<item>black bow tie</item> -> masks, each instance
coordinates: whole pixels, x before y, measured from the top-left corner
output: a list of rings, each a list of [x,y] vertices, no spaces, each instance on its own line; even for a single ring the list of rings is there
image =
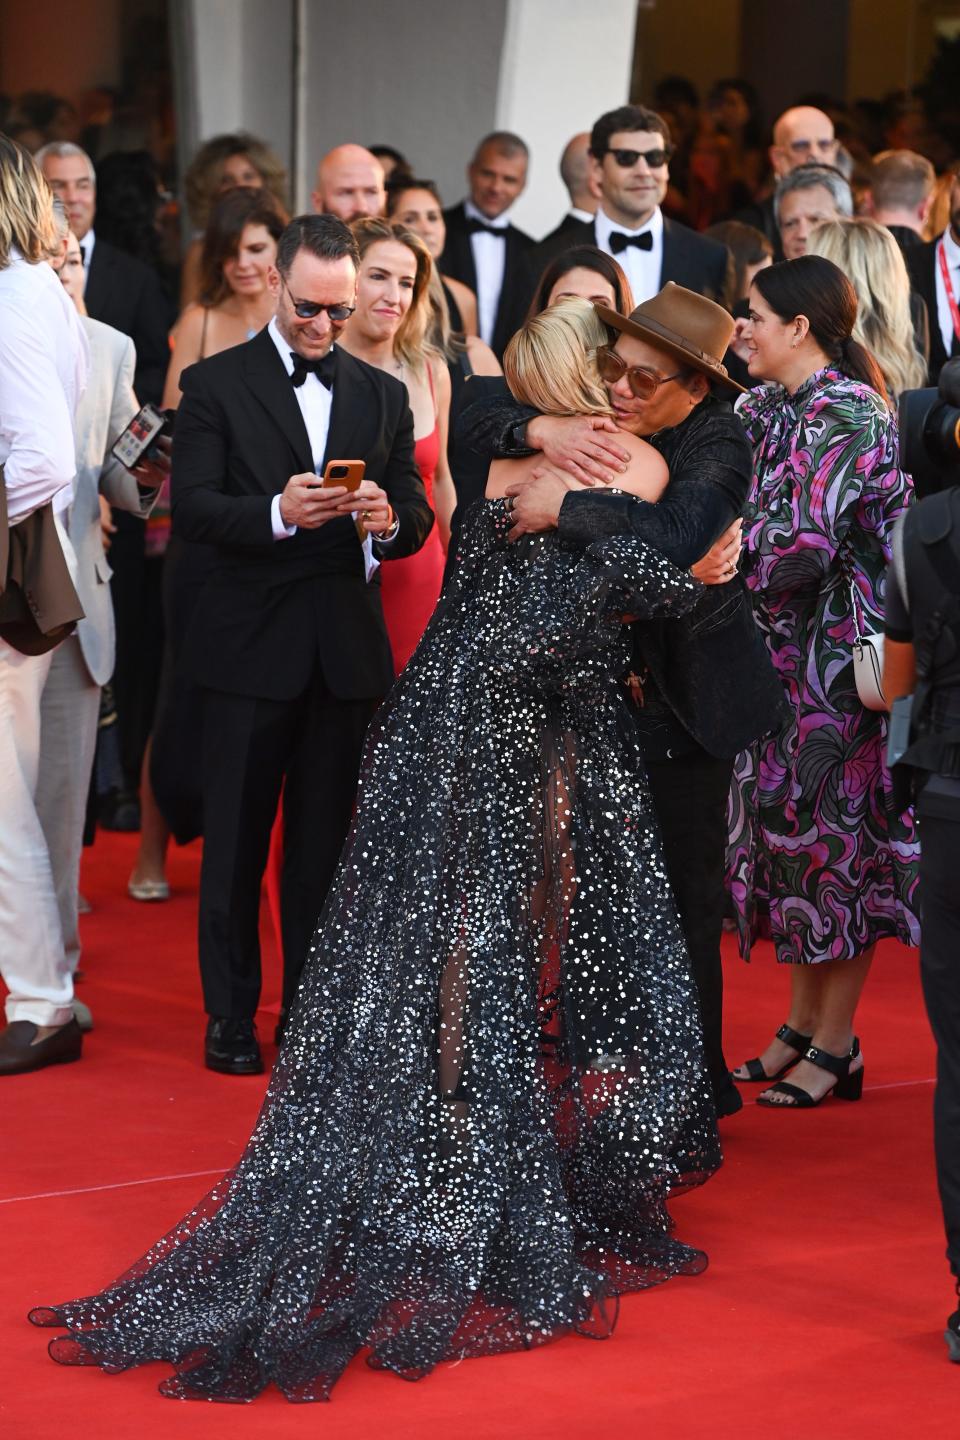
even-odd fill
[[[653,247],[653,237],[652,232],[646,231],[636,235],[629,235],[623,232],[611,231],[609,238],[610,249],[614,255],[620,254],[628,247],[632,246],[647,251],[651,251]]]
[[[315,360],[306,359],[295,352],[291,352],[291,357],[293,364],[293,369],[290,377],[294,386],[299,388],[304,382],[308,373],[313,373],[328,390],[332,388],[336,374],[336,356],[332,350],[325,355]]]
[[[487,223],[482,220],[469,217],[468,222],[469,234],[481,232],[489,234],[501,239],[506,239],[507,226],[502,226],[498,227]]]

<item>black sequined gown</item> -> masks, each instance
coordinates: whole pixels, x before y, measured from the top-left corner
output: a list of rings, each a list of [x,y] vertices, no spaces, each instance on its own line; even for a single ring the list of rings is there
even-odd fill
[[[570,1329],[595,1337],[610,1333],[620,1293],[704,1268],[707,1257],[672,1238],[667,1193],[704,1181],[720,1162],[716,1126],[702,1065],[698,1014],[636,744],[617,680],[627,661],[622,613],[676,613],[694,603],[697,585],[636,539],[614,539],[579,555],[542,536],[508,547],[502,502],[480,502],[466,522],[456,578],[411,661],[373,724],[353,834],[318,929],[295,1011],[252,1137],[239,1164],[155,1247],[104,1293],[32,1312],[33,1323],[69,1330],[50,1342],[54,1360],[115,1371],[158,1358],[176,1367],[160,1388],[171,1397],[248,1400],[273,1381],[291,1401],[324,1400],[353,1355],[368,1348],[370,1365],[419,1379],[441,1360],[533,1346]]]

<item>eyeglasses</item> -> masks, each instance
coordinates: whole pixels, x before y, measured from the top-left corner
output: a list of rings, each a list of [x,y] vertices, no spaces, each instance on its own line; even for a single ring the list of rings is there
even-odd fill
[[[633,397],[644,400],[652,399],[661,385],[682,378],[683,372],[678,372],[674,375],[662,376],[653,371],[641,366],[629,366],[611,347],[599,347],[596,353],[597,364],[600,376],[605,383],[614,384],[625,376]]]
[[[667,163],[673,152],[673,147],[669,145],[664,147],[642,151],[618,148],[614,149],[607,149],[605,153],[611,155],[619,167],[627,169],[635,166],[640,159],[644,160],[650,169],[658,168]]]
[[[324,304],[308,301],[295,301],[286,283],[281,276],[281,284],[290,298],[294,312],[299,319],[313,319],[325,311],[332,323],[339,324],[345,323],[355,311],[356,307],[340,303]]]
[[[799,139],[789,143],[787,148],[797,155],[808,155],[815,149],[822,155],[826,156],[831,155],[835,152],[837,145],[836,139],[822,139],[814,141]]]

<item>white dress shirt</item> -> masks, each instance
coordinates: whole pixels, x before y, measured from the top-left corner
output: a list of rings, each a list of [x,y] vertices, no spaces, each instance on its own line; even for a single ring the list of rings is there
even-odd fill
[[[315,472],[320,475],[327,445],[333,396],[332,389],[328,389],[314,373],[308,373],[302,385],[292,388],[305,423]],[[288,376],[292,376],[294,367],[291,348],[281,335],[275,317],[269,322],[268,331],[277,349]],[[271,513],[274,538],[278,540],[297,534],[297,527],[285,525],[280,512],[280,494],[273,497]]]
[[[658,206],[649,221],[638,229],[630,229],[611,220],[600,206],[595,214],[596,240],[598,248],[615,258],[624,270],[630,282],[636,306],[655,296],[660,290],[663,259],[663,216]],[[631,236],[651,233],[652,248],[645,251],[630,245],[615,256],[610,244],[610,234],[615,231]]]
[[[85,295],[92,256],[96,241],[95,232],[92,226],[82,240],[78,240],[83,258],[83,291]]]
[[[595,212],[588,211],[572,205],[569,214],[570,217],[584,223],[593,223],[595,216]]]
[[[71,503],[76,464],[73,421],[76,407],[86,387],[89,362],[88,346],[76,310],[50,266],[43,262],[30,264],[12,247],[9,263],[0,273],[0,464],[4,464],[9,522],[13,524],[53,500],[55,513]]]
[[[938,244],[934,259],[937,311],[937,319],[947,357],[951,355],[954,339],[954,325],[941,269]],[[943,248],[953,287],[955,299],[960,307],[960,247],[953,237],[951,230],[948,226],[942,238]]]
[[[468,198],[464,203],[464,210],[468,220],[475,220],[503,232],[503,238],[481,231],[471,234],[470,239],[477,281],[478,328],[481,337],[489,346],[493,339],[500,296],[503,285],[506,261],[506,232],[510,222],[506,212],[491,221]]]
[[[316,374],[308,372],[302,385],[292,388],[304,420],[315,471],[320,476],[327,447],[333,396],[333,391],[325,386]],[[271,508],[271,519],[274,538],[279,541],[297,534],[298,526],[288,526],[283,520],[280,509],[280,494],[273,496]],[[281,335],[275,317],[269,322],[268,331],[276,346],[288,375],[292,377],[294,366],[291,348]],[[372,539],[368,534],[362,542],[366,577],[368,581],[381,563],[373,556]]]

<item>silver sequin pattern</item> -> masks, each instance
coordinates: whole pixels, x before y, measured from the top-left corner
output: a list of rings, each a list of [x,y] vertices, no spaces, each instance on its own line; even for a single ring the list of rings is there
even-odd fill
[[[695,603],[697,584],[635,538],[614,539],[575,554],[549,535],[509,544],[503,502],[480,502],[465,522],[455,576],[413,658],[372,724],[354,828],[314,940],[297,1004],[254,1131],[239,1164],[171,1231],[104,1293],[32,1312],[33,1323],[67,1329],[49,1344],[54,1360],[113,1371],[160,1358],[175,1368],[159,1388],[169,1397],[248,1400],[272,1382],[292,1401],[325,1399],[352,1356],[366,1349],[370,1365],[417,1379],[443,1360],[534,1346],[569,1330],[595,1337],[611,1333],[621,1293],[704,1269],[707,1257],[673,1237],[667,1196],[706,1180],[721,1162],[714,1114],[703,1066],[697,1006],[632,723],[619,681],[629,662],[623,614],[674,616]]]

